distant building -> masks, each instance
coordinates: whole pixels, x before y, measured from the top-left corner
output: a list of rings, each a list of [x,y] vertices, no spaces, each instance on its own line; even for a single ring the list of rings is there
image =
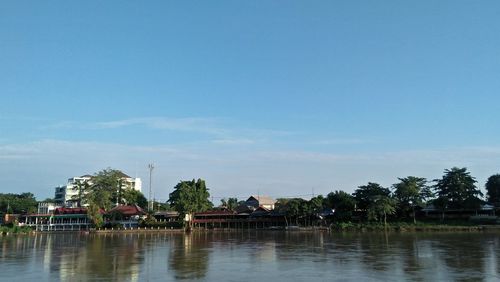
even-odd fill
[[[55,198],[54,196],[55,204],[57,205],[69,207],[76,207],[77,203],[77,199],[79,192],[79,188],[77,184],[87,182],[90,184],[92,183],[92,175],[84,175],[82,176],[69,178],[66,185],[62,186],[55,187]],[[133,178],[121,172],[120,178],[124,189],[133,189],[141,192],[142,187],[142,183],[140,178]]]
[[[108,211],[106,215],[111,219],[107,222],[112,226],[116,224],[123,227],[128,228],[137,228],[139,225],[139,220],[145,218],[146,213],[143,209],[136,205],[121,205],[123,206],[118,206]]]
[[[275,208],[276,200],[273,199],[267,196],[258,196],[252,195],[247,199],[245,203],[247,206],[251,206],[255,208],[256,209],[260,207],[262,207],[268,210],[272,210]]]
[[[48,213],[27,214],[20,217],[19,220],[19,226],[25,226],[34,227],[36,231],[69,231],[88,230],[91,225],[91,221],[87,214],[87,208],[68,208],[56,207],[55,209]],[[42,212],[44,208],[49,208],[52,206],[48,205],[47,207],[41,207]]]
[[[53,213],[56,208],[58,208],[55,203],[45,202],[40,202],[38,205],[38,214],[49,214]]]

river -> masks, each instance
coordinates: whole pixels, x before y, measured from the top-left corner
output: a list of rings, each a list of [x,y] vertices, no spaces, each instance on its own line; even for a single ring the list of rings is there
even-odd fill
[[[500,233],[350,233],[255,231],[226,232],[195,232],[191,234],[158,233],[140,234],[90,234],[70,233],[5,236],[0,239],[0,280],[35,281],[86,281],[90,280],[115,281],[162,281],[185,280],[220,281],[442,281],[500,281]]]

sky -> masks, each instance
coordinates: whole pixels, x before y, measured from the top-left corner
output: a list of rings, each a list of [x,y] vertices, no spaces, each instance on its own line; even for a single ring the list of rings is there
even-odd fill
[[[487,177],[500,172],[500,1],[447,1],[41,1],[0,1],[0,193],[33,192],[39,200],[54,196],[54,187],[65,184],[68,178],[112,168],[143,179],[143,192],[149,197],[149,163],[155,163],[151,183],[154,197],[164,202],[178,181],[205,178],[215,203],[223,196],[244,199],[253,194],[281,197],[308,197],[337,190],[351,192],[370,181],[389,187],[401,177],[412,175],[432,180],[441,177],[446,168],[466,166],[483,190]]]

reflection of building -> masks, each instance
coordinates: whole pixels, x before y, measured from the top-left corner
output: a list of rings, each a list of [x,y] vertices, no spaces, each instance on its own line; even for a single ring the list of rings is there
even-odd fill
[[[77,199],[82,185],[86,182],[90,185],[92,184],[92,175],[84,175],[82,176],[69,178],[67,184],[63,186],[55,187],[55,200],[56,204],[61,205],[72,207],[75,207],[77,203]],[[119,176],[122,183],[122,189],[132,189],[136,190],[140,192],[142,188],[142,183],[140,178],[133,178],[121,172]]]

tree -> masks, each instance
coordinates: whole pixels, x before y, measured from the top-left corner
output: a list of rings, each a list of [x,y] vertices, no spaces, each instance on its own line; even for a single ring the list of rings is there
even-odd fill
[[[96,227],[102,225],[102,219],[101,210],[109,210],[112,206],[120,204],[136,204],[139,206],[143,207],[147,206],[147,201],[141,192],[137,191],[130,187],[125,186],[122,172],[118,170],[107,168],[96,173],[88,180],[84,180],[73,183],[78,189],[78,194],[74,196],[73,200],[77,202],[79,207],[83,205],[88,207],[88,214]]]
[[[200,212],[205,211],[212,208],[212,204],[209,200],[210,195],[207,188],[204,180],[200,179],[196,181],[194,179],[191,181],[182,181],[177,184],[174,188],[173,192],[169,194],[169,199],[168,201],[171,206],[182,215],[187,215],[191,216],[195,212]],[[191,220],[188,221],[191,227]]]
[[[73,200],[77,201],[80,206],[83,205],[89,206],[93,205],[97,208],[101,208],[106,210],[111,208],[114,203],[119,203],[122,191],[122,184],[121,175],[123,174],[121,171],[108,168],[98,172],[93,175],[90,180],[78,181],[73,184],[78,187],[79,193],[74,196]]]
[[[313,212],[320,212],[323,207],[323,205],[325,198],[321,195],[317,195],[319,196],[314,197],[309,200],[309,205],[312,213]]]
[[[500,207],[500,174],[496,174],[489,177],[485,185],[485,186],[487,193],[487,198],[488,202],[492,204],[496,207]]]
[[[387,223],[387,215],[394,214],[395,212],[395,206],[396,204],[394,199],[386,195],[374,195],[369,205],[367,211],[368,220],[379,220],[382,216],[384,220],[384,227]]]
[[[433,186],[439,200],[444,209],[478,209],[482,201],[478,198],[484,194],[475,186],[476,181],[475,178],[470,175],[466,168],[461,168],[453,167],[453,168],[445,170],[442,178],[433,180],[437,183]]]
[[[334,209],[334,213],[333,218],[338,221],[350,221],[352,218],[352,214],[356,206],[356,202],[355,198],[351,195],[343,191],[336,191],[334,192],[330,192],[324,200],[324,204],[326,207]]]
[[[277,200],[277,202],[276,209],[280,212],[285,214],[285,219],[287,223],[291,222],[295,222],[295,225],[299,225],[299,218],[301,217],[304,210],[304,206],[305,200],[300,198],[292,198],[288,199],[284,198],[281,198]]]
[[[235,210],[238,205],[238,201],[237,198],[231,198],[231,197],[226,200],[226,198],[221,199],[221,206],[228,209],[229,210]]]
[[[37,203],[36,199],[32,193],[28,193],[14,194],[8,193],[10,194],[0,194],[0,212],[3,213],[7,212],[10,213],[31,213],[36,212],[37,208]]]
[[[380,184],[376,183],[369,182],[367,185],[359,186],[357,190],[356,189],[353,195],[357,203],[357,207],[362,210],[367,210],[370,205],[373,201],[376,196],[390,196],[390,190],[381,186]]]
[[[124,189],[121,193],[120,199],[120,203],[122,203],[128,205],[134,204],[144,209],[146,209],[148,205],[148,202],[146,198],[141,192],[134,189]]]
[[[83,196],[86,191],[89,191],[90,185],[89,181],[87,180],[79,181],[77,180],[72,184],[78,188],[78,194],[76,195],[76,199],[71,199],[77,201],[77,207],[81,207],[82,206]]]
[[[394,198],[396,199],[398,208],[401,214],[407,215],[411,212],[413,219],[414,223],[416,223],[415,212],[415,206],[422,206],[425,200],[431,197],[432,194],[429,188],[426,184],[427,180],[423,178],[413,176],[409,176],[405,178],[397,178],[401,181],[393,185],[394,191]]]

